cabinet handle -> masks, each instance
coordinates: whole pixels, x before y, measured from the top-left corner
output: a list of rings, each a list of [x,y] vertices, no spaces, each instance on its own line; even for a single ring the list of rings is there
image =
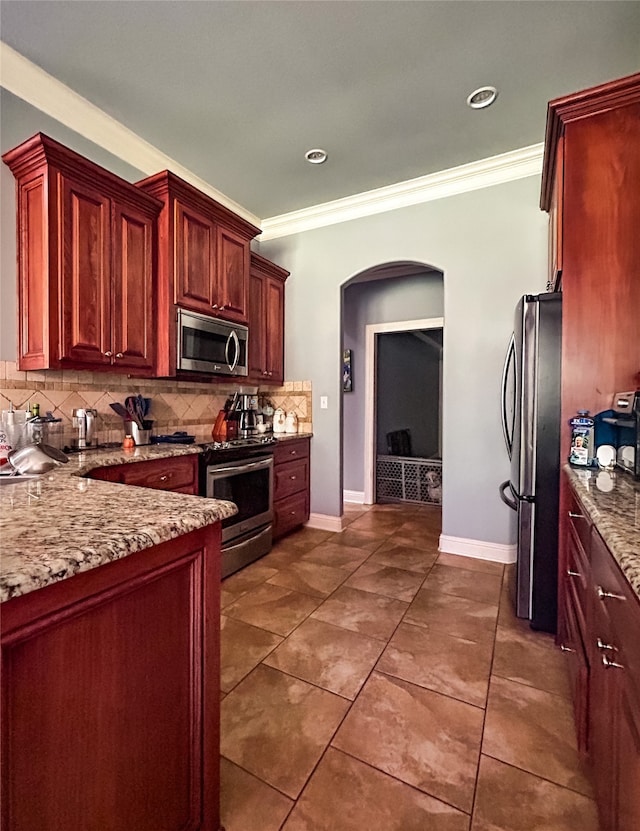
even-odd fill
[[[271,372],[270,370],[268,373],[269,376],[272,376],[273,374],[272,370]]]
[[[567,576],[574,577],[581,577],[581,574],[572,570],[568,569],[566,573],[567,573]]]
[[[160,481],[164,482],[168,480],[169,478],[170,477],[166,474],[160,476]]]
[[[113,355],[112,351],[108,350],[103,353],[105,357],[110,357]]]
[[[212,303],[212,309],[216,310],[220,308],[219,305],[214,303],[213,305]]]
[[[601,586],[597,586],[596,591],[598,596],[601,601],[608,599],[624,600],[625,598],[624,596],[604,590]]]
[[[602,663],[605,668],[615,668],[624,669],[624,665],[614,661],[610,660],[607,655],[602,655]]]
[[[575,653],[575,650],[561,643],[560,647],[561,651],[569,653]]]
[[[613,651],[617,651],[616,647],[612,645],[603,642],[601,638],[597,637],[596,641],[597,647],[601,650]]]
[[[122,352],[118,352],[115,357],[118,359],[122,359],[124,356]]]
[[[577,518],[584,519],[585,517],[583,515],[571,512],[570,510],[567,515],[571,518]]]
[[[297,515],[295,510],[291,510],[293,511],[290,511],[290,515],[293,516]]]
[[[297,451],[295,449],[290,451],[290,455],[296,455],[297,453]]]
[[[297,476],[295,475],[291,475],[290,478],[290,480],[296,480]]]
[[[262,376],[268,376],[269,374],[267,370],[264,370],[262,374],[264,375]]]

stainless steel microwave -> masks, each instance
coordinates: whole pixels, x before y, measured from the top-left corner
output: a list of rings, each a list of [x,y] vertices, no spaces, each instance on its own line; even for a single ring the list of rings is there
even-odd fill
[[[178,308],[177,313],[177,371],[191,371],[222,375],[244,376],[248,375],[248,327]]]

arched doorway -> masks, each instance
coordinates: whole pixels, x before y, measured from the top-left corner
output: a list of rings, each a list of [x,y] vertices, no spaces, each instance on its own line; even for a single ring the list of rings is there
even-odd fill
[[[416,338],[425,338],[425,333],[441,330],[444,324],[443,272],[427,264],[412,262],[393,262],[373,267],[353,276],[342,288],[342,346],[350,351],[352,360],[352,386],[350,392],[343,392],[342,425],[343,495],[346,500],[370,504],[375,501],[375,460],[380,444],[376,414],[380,410],[388,414],[393,412],[393,402],[385,398],[376,375],[377,338],[396,332],[412,340],[406,333],[415,332]],[[414,383],[414,392],[421,392],[420,368],[413,366],[401,368],[405,386]],[[421,441],[417,417],[403,425],[408,430],[413,423],[414,438],[419,448]],[[439,424],[436,428],[438,452],[440,447]],[[421,396],[417,394],[404,399],[419,401]],[[384,407],[375,406],[381,394]]]

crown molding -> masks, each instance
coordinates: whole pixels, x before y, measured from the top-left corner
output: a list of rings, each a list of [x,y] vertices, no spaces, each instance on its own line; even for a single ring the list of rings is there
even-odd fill
[[[163,153],[112,117],[37,66],[3,42],[0,43],[1,86],[34,107],[147,175],[166,169],[170,170],[253,225],[260,226],[260,219],[167,155]]]
[[[439,199],[519,179],[541,174],[544,144],[539,143],[530,146],[406,181],[263,220],[261,241],[268,240]]]

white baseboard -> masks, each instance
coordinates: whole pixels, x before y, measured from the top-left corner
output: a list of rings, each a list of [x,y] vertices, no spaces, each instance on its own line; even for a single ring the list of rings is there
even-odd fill
[[[364,504],[364,491],[359,491],[343,490],[343,501],[346,502],[356,504]]]
[[[477,540],[462,538],[441,534],[439,540],[439,550],[444,553],[448,553],[507,564],[516,562],[517,549],[516,545],[499,544]]]
[[[343,519],[340,517],[315,513],[311,513],[308,521],[305,525],[305,527],[335,532],[341,532],[343,529]]]

